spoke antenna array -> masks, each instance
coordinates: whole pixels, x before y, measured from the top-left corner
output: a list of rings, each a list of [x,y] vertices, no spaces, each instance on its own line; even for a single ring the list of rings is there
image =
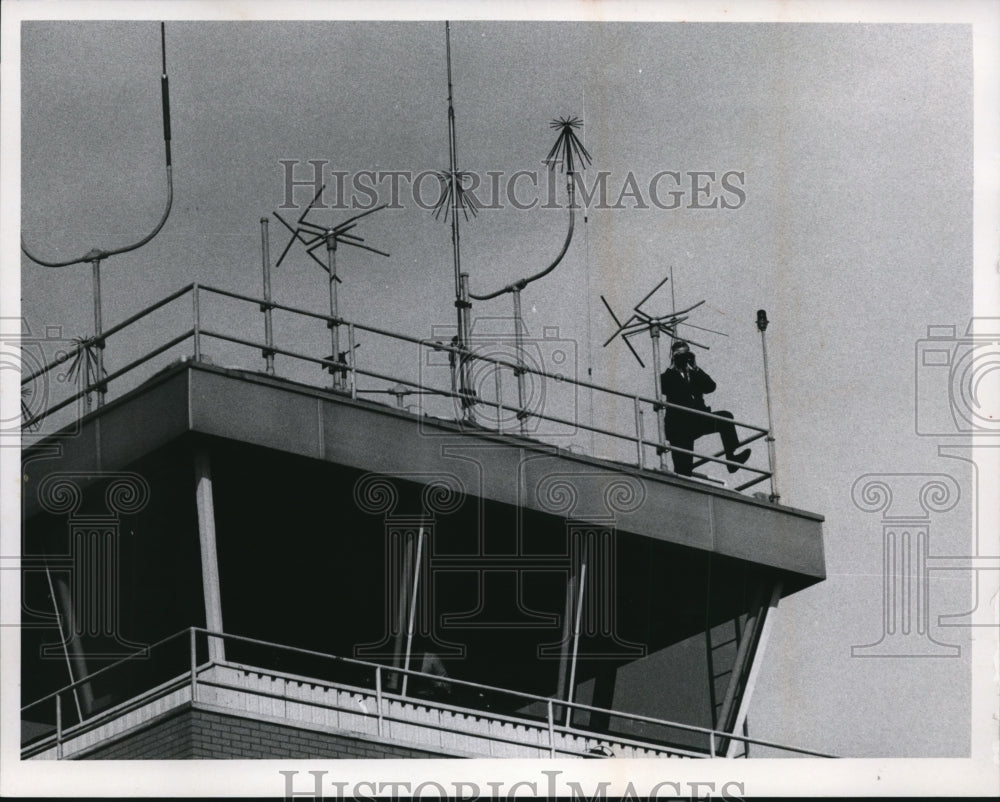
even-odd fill
[[[100,272],[101,262],[109,257],[136,250],[147,244],[160,232],[170,213],[173,196],[169,88],[167,72],[165,44],[165,23],[160,23],[161,42],[161,60],[162,64],[161,83],[162,116],[167,188],[165,208],[158,222],[147,235],[130,244],[113,248],[95,247],[80,256],[63,261],[43,259],[30,249],[22,236],[21,249],[26,256],[34,262],[45,267],[60,268],[82,263],[90,263],[92,267],[93,293],[94,336],[79,340],[80,344],[67,358],[75,354],[78,365],[81,352],[86,351],[84,362],[88,380],[91,374],[97,385],[98,407],[103,405],[106,393],[106,385],[101,383],[106,373],[103,362],[103,352],[105,345],[103,335]]]
[[[646,365],[630,341],[632,338],[648,331],[651,341],[654,394],[657,404],[658,437],[661,444],[665,442],[664,416],[659,413],[664,409],[660,383],[660,378],[662,371],[660,341],[661,334],[666,334],[672,341],[678,339],[677,326],[684,325],[723,336],[729,336],[724,333],[687,323],[691,312],[704,304],[704,299],[682,310],[676,310],[664,315],[657,316],[643,310],[642,306],[671,278],[668,274],[633,308],[632,313],[623,323],[615,313],[604,295],[599,296],[618,329],[602,344],[606,348],[611,342],[620,337],[641,367],[645,369]],[[709,350],[707,345],[685,338],[690,345]],[[665,465],[665,453],[660,450],[661,467]]]
[[[358,225],[357,221],[384,208],[389,204],[383,204],[363,212],[335,225],[323,226],[306,219],[326,188],[323,184],[293,226],[275,210],[274,215],[292,234],[274,267],[279,267],[294,243],[299,241],[305,248],[306,252],[324,271],[328,277],[329,288],[331,345],[332,351],[329,361],[338,363],[327,368],[333,376],[333,389],[343,389],[348,367],[348,360],[353,360],[353,349],[359,345],[352,342],[346,350],[341,351],[339,330],[342,323],[339,313],[337,284],[343,283],[337,272],[336,254],[339,245],[348,245],[386,257],[391,254],[366,244],[364,238],[350,232]],[[269,294],[270,280],[268,262],[265,254],[265,291]],[[324,246],[327,256],[324,263],[314,252]]]

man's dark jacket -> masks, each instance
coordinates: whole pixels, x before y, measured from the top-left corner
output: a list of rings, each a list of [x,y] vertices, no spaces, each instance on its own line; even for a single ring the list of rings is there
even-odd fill
[[[697,368],[688,371],[688,380],[677,368],[671,367],[661,374],[661,390],[667,402],[694,409],[708,412],[712,409],[705,404],[703,396],[714,391],[717,385],[706,372]],[[713,420],[686,413],[681,409],[668,408],[666,412],[666,431],[668,437],[689,435],[711,426]]]

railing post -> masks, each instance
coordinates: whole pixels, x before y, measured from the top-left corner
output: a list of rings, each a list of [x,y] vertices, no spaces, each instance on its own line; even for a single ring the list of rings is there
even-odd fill
[[[62,759],[63,755],[62,740],[62,713],[61,696],[57,693],[55,697],[56,729],[56,735],[57,739],[56,746],[56,753],[57,759]]]
[[[655,326],[650,329],[654,368],[654,397],[658,405],[654,410],[657,420],[658,448],[661,469],[666,469],[666,452],[665,445],[666,441],[665,426],[665,420],[666,408],[663,402],[660,383],[661,369],[660,342],[660,330]]]
[[[634,395],[634,411],[636,434],[637,460],[637,464],[640,469],[644,468],[643,461],[643,433],[642,412],[640,404],[639,395]]]
[[[519,423],[519,429],[521,436],[526,434],[525,418],[528,416],[525,407],[525,397],[524,374],[525,370],[523,353],[522,311],[521,306],[520,289],[515,287],[512,293],[515,331],[515,342],[517,365],[515,372],[518,384],[518,405],[517,416]]]
[[[196,640],[196,630],[192,627],[190,630],[190,638],[189,642],[190,650],[191,693],[191,699],[192,703],[197,702],[197,663]]]
[[[497,418],[497,429],[498,433],[502,433],[503,425],[502,421],[503,407],[502,377],[499,365],[495,364],[494,369],[495,383],[497,406],[496,410]]]
[[[554,709],[552,699],[547,699],[547,719],[549,738],[549,757],[555,757],[554,730]]]
[[[377,732],[380,737],[383,736],[384,723],[383,704],[382,683],[381,666],[377,666],[375,674],[377,713]]]
[[[714,758],[718,755],[716,755],[715,730],[711,730],[709,733],[710,743],[710,757]]]
[[[469,423],[475,423],[474,407],[475,403],[475,390],[471,385],[470,371],[472,355],[470,349],[471,329],[469,319],[469,310],[472,304],[469,300],[468,273],[460,273],[458,286],[459,296],[455,303],[458,313],[458,323],[459,327],[457,347],[460,351],[457,355],[459,394],[464,420]]]
[[[193,324],[194,360],[201,361],[200,336],[200,293],[198,284],[194,283],[192,287]]]
[[[105,401],[106,387],[102,384],[104,372],[104,342],[103,335],[100,275],[101,258],[97,258],[92,261],[93,275],[94,315],[94,325],[95,331],[94,340],[96,347],[96,372],[97,406],[102,407]],[[86,381],[86,370],[84,374]]]
[[[352,399],[357,399],[357,376],[354,352],[356,347],[355,338],[355,327],[353,322],[348,324],[348,347],[347,360],[349,365],[350,377],[350,395]]]
[[[326,243],[328,258],[330,311],[331,319],[330,324],[332,353],[331,360],[335,363],[340,363],[339,316],[339,310],[337,286],[338,280],[336,262],[336,254],[337,240],[331,231],[327,232]],[[342,388],[342,375],[336,367],[331,369],[333,389],[337,390]]]
[[[261,308],[265,316],[265,340],[266,348],[264,352],[267,375],[274,375],[274,362],[271,295],[271,281],[268,218],[260,218],[262,242],[262,257],[264,304]]]

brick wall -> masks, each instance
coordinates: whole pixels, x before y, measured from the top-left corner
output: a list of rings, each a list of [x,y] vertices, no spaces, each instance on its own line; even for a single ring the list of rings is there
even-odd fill
[[[154,722],[107,745],[98,747],[85,755],[85,759],[189,759],[195,757],[192,735],[193,723],[190,709],[185,709]]]
[[[318,758],[415,758],[442,757],[439,753],[354,738],[348,736],[308,730],[208,711],[187,708],[178,713],[157,721],[108,745],[99,747],[87,753],[84,759],[178,759],[281,758],[301,759]]]

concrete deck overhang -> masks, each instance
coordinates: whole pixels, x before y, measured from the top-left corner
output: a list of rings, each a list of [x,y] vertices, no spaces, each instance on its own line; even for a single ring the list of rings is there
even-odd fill
[[[586,456],[523,437],[468,429],[455,422],[420,416],[396,408],[251,372],[184,360],[169,367],[139,387],[80,420],[74,436],[55,439],[62,449],[58,458],[39,461],[31,479],[40,480],[47,471],[82,473],[122,469],[184,436],[215,437],[419,482],[419,476],[449,476],[463,492],[553,515],[603,525],[611,521],[617,529],[696,550],[712,552],[773,569],[783,576],[783,596],[825,578],[821,516],[668,474]],[[35,492],[25,496],[24,513],[28,519],[39,509]],[[26,462],[47,446],[44,440],[25,451]]]

